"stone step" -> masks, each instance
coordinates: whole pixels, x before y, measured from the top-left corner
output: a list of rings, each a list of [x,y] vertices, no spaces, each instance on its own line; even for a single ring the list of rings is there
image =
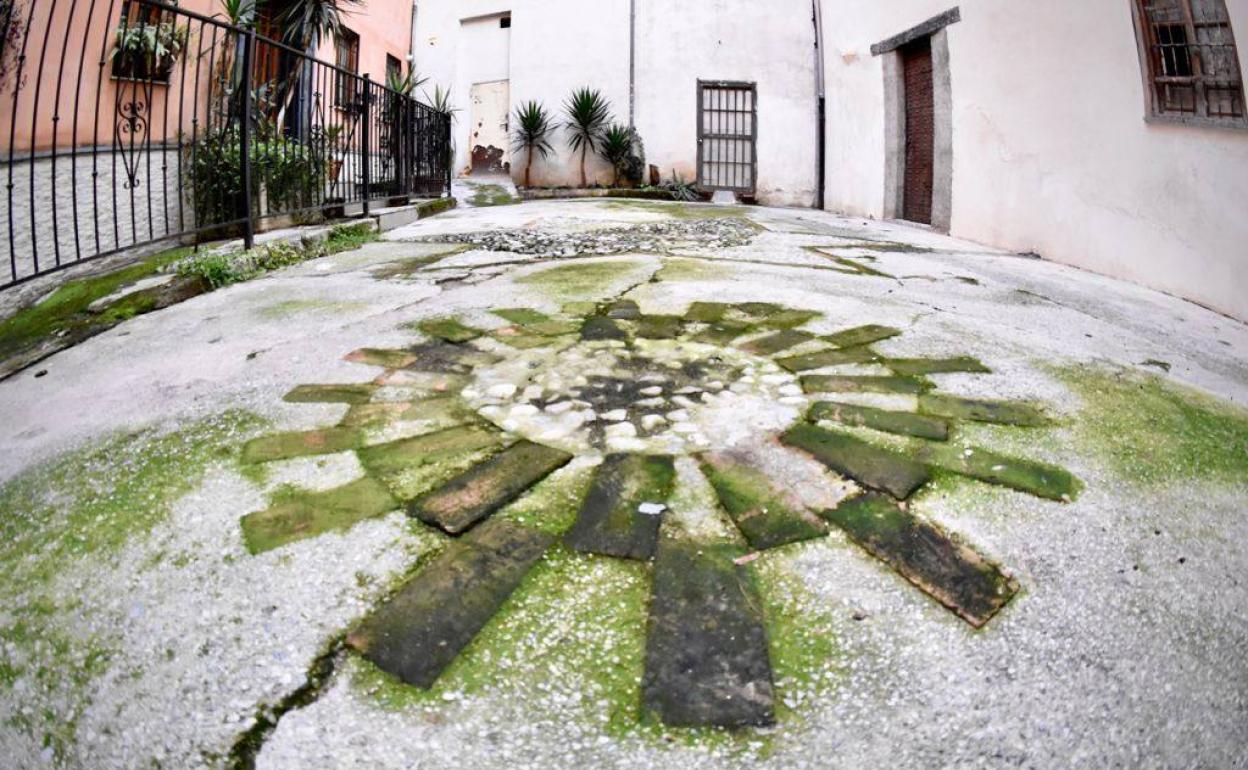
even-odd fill
[[[460,534],[507,504],[572,459],[571,454],[527,441],[522,440],[457,476],[439,488],[420,497],[408,506],[409,514],[452,535]]]
[[[379,668],[406,683],[428,689],[498,611],[553,542],[554,536],[502,520],[488,521],[454,542],[370,615],[348,637],[348,643]]]
[[[881,495],[868,494],[840,504],[836,509],[823,512],[825,518],[842,529],[863,548],[976,628],[988,622],[1018,591],[1018,583],[968,546],[953,540],[937,526],[900,507],[896,502]]]
[[[776,488],[763,473],[732,453],[706,453],[699,457],[700,467],[715,490],[721,504],[753,549],[763,550],[827,535],[826,525],[783,489]]]
[[[1038,406],[1023,402],[965,398],[941,394],[925,394],[919,398],[919,412],[946,418],[1029,427],[1049,426],[1050,422]]]
[[[642,687],[643,709],[667,725],[685,727],[718,727],[765,726],[774,722],[772,673],[760,599],[749,566],[737,566],[733,560],[741,555],[740,549],[720,544],[696,543],[683,538],[664,536],[658,544],[652,591]]]
[[[595,472],[594,480],[579,512],[577,520],[565,535],[564,540],[569,547],[581,552],[649,561],[653,556],[663,510],[674,487],[675,469],[672,457],[631,454],[613,454],[607,456]]]
[[[949,425],[945,420],[912,413],[891,411],[870,407],[826,401],[814,403],[808,414],[808,419],[812,421],[827,420],[857,427],[864,427],[879,431],[940,441],[947,441],[949,432]]]
[[[900,500],[905,500],[918,488],[929,480],[930,474],[926,466],[900,453],[871,444],[850,435],[829,431],[810,424],[798,424],[780,437],[784,444],[807,452],[833,470],[870,488],[886,492]]]

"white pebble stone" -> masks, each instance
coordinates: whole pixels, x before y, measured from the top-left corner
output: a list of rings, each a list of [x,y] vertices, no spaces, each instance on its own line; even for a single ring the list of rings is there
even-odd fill
[[[510,398],[516,393],[518,389],[516,385],[512,383],[501,383],[490,387],[486,392],[488,395],[495,398]]]
[[[622,438],[631,438],[636,437],[636,427],[630,423],[624,422],[610,425],[604,429],[604,433],[607,437]]]

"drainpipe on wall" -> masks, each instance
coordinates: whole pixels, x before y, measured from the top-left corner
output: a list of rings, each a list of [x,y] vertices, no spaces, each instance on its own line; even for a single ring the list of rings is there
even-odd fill
[[[630,0],[629,45],[629,128],[631,132],[635,127],[635,113],[636,91],[635,85],[636,63],[636,0]]]
[[[822,24],[821,0],[812,0],[813,21],[815,29],[815,54],[817,117],[817,148],[816,191],[814,207],[822,210],[825,205],[826,165],[826,100]]]

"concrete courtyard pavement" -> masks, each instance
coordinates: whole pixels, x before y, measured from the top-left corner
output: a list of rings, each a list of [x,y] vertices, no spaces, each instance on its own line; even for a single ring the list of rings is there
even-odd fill
[[[687,768],[1248,766],[1248,516],[1248,326],[1156,291],[908,227],[799,210],[592,199],[462,209],[405,227],[359,249],[299,265],[134,319],[0,383],[0,565],[0,754],[17,767]]]

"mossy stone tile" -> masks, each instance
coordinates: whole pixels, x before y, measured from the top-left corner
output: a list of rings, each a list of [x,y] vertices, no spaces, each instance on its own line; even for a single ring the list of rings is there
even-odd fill
[[[672,457],[632,454],[613,454],[607,456],[597,469],[589,491],[579,511],[577,520],[564,536],[565,544],[577,551],[646,561],[652,558],[662,518],[661,513],[643,513],[640,508],[645,503],[665,505],[674,488],[675,470]]]
[[[1082,482],[1067,470],[1053,465],[1001,455],[981,448],[967,448],[956,446],[924,446],[917,456],[919,460],[932,466],[985,482],[1011,488],[1043,498],[1067,503],[1077,498],[1083,487]]]
[[[1021,402],[965,398],[941,394],[925,394],[919,398],[919,411],[927,414],[954,419],[1029,427],[1040,427],[1049,425],[1050,421],[1039,407],[1031,403]]]
[[[513,348],[524,350],[553,346],[557,343],[557,338],[529,332],[525,327],[504,327],[490,333],[493,338]]]
[[[634,320],[640,317],[640,309],[638,305],[635,301],[627,299],[622,299],[614,302],[609,305],[606,312],[607,317],[614,319],[627,320]]]
[[[777,359],[776,363],[790,372],[801,372],[831,366],[873,363],[880,360],[880,356],[868,346],[861,346],[853,348],[832,348],[808,354]]]
[[[547,337],[568,335],[577,333],[581,329],[581,324],[573,321],[551,320],[547,321],[523,325],[524,330],[531,333]]]
[[[245,443],[242,452],[242,461],[246,463],[259,463],[300,457],[335,453],[352,449],[360,443],[361,437],[358,429],[347,427],[335,427],[299,432],[291,432],[259,437]]]
[[[840,504],[837,508],[822,513],[827,520],[840,527],[856,542],[875,557],[886,563],[902,576],[973,626],[982,628],[1018,591],[1017,583],[969,547],[952,539],[937,526],[900,507],[893,501],[880,495],[868,494]]]
[[[452,543],[348,635],[348,643],[376,666],[411,686],[429,688],[505,603],[553,542],[554,536],[506,521],[489,521]]]
[[[404,402],[371,402],[363,404],[352,405],[339,423],[339,427],[350,428],[370,427],[384,424],[400,419],[401,415],[411,406]]]
[[[905,376],[913,376],[942,373],[991,373],[991,369],[975,358],[963,356],[948,358],[927,358],[887,359],[882,363],[897,374]]]
[[[550,317],[538,311],[528,308],[507,308],[491,310],[492,313],[514,324],[525,325],[535,324],[545,322],[551,320]]]
[[[899,336],[902,332],[898,329],[886,326],[870,324],[851,328],[825,336],[821,338],[839,348],[848,348],[866,345]]]
[[[801,378],[802,389],[807,393],[875,393],[909,395],[918,395],[924,393],[934,387],[930,381],[920,378],[892,376],[822,375],[808,375]]]
[[[939,441],[947,441],[949,432],[949,424],[942,419],[912,413],[891,411],[870,407],[826,401],[814,403],[807,416],[811,421],[828,420],[855,427],[864,427],[879,431]]]
[[[595,315],[586,318],[581,328],[581,339],[589,341],[596,340],[627,340],[627,333],[613,320],[605,316]]]
[[[793,329],[786,329],[740,344],[741,349],[757,355],[771,356],[815,338],[813,334]]]
[[[905,500],[918,488],[929,480],[930,474],[926,466],[898,452],[873,445],[855,437],[826,430],[810,424],[800,424],[791,428],[780,437],[784,444],[806,451],[829,468],[870,488],[886,492],[900,500]]]
[[[464,324],[456,318],[437,318],[420,321],[416,327],[422,332],[432,337],[456,344],[467,342],[481,336],[483,332]]]
[[[697,301],[691,304],[685,314],[686,319],[693,322],[714,323],[723,320],[730,307],[727,303]]]
[[[412,352],[405,350],[370,348],[361,348],[345,356],[344,360],[351,362],[388,368],[401,368],[416,362],[417,358]]]
[[[352,384],[309,384],[299,385],[284,396],[282,400],[292,403],[329,403],[362,404],[368,402],[379,386],[369,383],[354,383]]]
[[[728,453],[708,453],[698,458],[704,474],[711,483],[723,507],[752,548],[763,550],[822,536],[827,533],[826,525],[784,491],[776,488],[762,472],[738,460]]]
[[[492,353],[480,350],[470,345],[449,343],[440,339],[417,344],[407,349],[415,356],[415,360],[404,368],[416,371],[437,372],[452,374],[469,374],[475,367],[491,365],[500,361],[501,357]]]
[[[408,513],[426,523],[440,528],[450,534],[460,534],[513,500],[572,459],[572,455],[559,450],[522,440],[452,479],[443,486],[420,497],[408,505]]]
[[[500,431],[490,426],[472,424],[358,449],[357,453],[362,464],[368,472],[387,484],[395,496],[402,500],[414,499],[436,485],[464,470],[470,465],[503,448],[503,437]]]
[[[649,339],[673,339],[679,336],[683,329],[684,319],[678,316],[662,315],[643,315],[637,319],[636,336]]]
[[[733,564],[741,550],[726,545],[697,543],[683,538],[664,536],[658,545],[652,588],[642,687],[643,710],[672,727],[722,727],[766,726],[774,723],[774,692],[768,640],[762,616],[762,603],[750,567]]]
[[[792,329],[803,325],[823,315],[816,311],[781,309],[775,312],[762,316],[759,321],[759,325],[774,329]]]
[[[692,337],[693,341],[707,344],[722,345],[730,344],[739,337],[756,330],[755,326],[747,322],[730,319],[711,323]]]
[[[241,521],[245,545],[251,554],[260,553],[303,539],[313,537],[332,530],[344,531],[363,520],[377,517],[396,510],[400,507],[383,484],[372,478],[366,476],[343,486],[324,491],[285,490],[276,494],[266,510],[247,514]]]

